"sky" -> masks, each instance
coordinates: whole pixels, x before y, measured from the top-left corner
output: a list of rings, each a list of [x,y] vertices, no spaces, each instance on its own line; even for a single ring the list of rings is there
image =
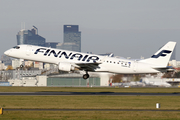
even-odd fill
[[[63,25],[79,25],[79,29],[81,32],[82,52],[91,52],[95,54],[109,53],[111,52],[115,54],[115,56],[130,57],[134,59],[138,59],[142,56],[146,58],[151,56],[161,47],[169,41],[173,41],[177,42],[176,51],[176,59],[180,61],[180,55],[179,53],[180,49],[179,45],[180,37],[180,0],[0,0],[0,56],[8,49],[18,44],[16,36],[19,31],[24,28],[26,29],[30,29],[35,25],[38,29],[38,34],[43,37],[46,38],[46,42],[63,42]],[[25,26],[20,25],[25,22]]]

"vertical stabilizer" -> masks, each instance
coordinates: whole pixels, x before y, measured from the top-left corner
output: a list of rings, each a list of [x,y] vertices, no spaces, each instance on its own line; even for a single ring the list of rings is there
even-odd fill
[[[146,59],[139,61],[142,62],[150,64],[161,67],[167,67],[169,61],[176,45],[176,42],[171,41],[166,44],[159,50],[153,55],[152,54],[151,58]]]

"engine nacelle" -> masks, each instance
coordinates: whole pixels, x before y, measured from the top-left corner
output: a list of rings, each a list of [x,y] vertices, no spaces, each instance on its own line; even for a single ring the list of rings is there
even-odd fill
[[[69,63],[59,63],[59,70],[64,71],[68,71],[66,72],[73,71],[75,69],[74,66],[73,66]]]

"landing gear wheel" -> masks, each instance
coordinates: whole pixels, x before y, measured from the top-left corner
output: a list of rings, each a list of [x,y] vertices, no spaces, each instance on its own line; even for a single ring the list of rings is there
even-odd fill
[[[21,65],[20,64],[20,68],[23,68],[25,66]]]
[[[89,78],[89,74],[84,74],[83,77],[83,79],[88,79]]]

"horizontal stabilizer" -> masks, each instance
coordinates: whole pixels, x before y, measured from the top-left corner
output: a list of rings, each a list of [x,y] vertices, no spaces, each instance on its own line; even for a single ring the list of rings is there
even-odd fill
[[[151,67],[159,71],[164,72],[168,72],[176,70],[171,66],[163,67],[158,66],[154,67]]]

